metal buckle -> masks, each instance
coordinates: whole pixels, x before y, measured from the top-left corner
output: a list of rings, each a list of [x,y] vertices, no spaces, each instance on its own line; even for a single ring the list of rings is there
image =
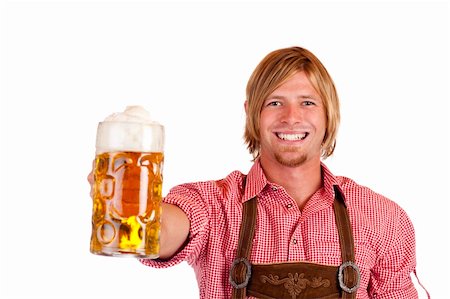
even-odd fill
[[[353,293],[359,288],[360,282],[360,272],[358,267],[354,262],[350,261],[346,261],[339,266],[338,275],[339,286],[340,286],[342,290],[348,293]],[[356,284],[352,287],[350,288],[345,285],[344,281],[343,272],[345,268],[346,268],[349,267],[353,268],[357,275]]]
[[[237,289],[241,289],[246,287],[247,286],[251,276],[251,265],[249,261],[245,258],[236,258],[233,262],[231,266],[229,280],[232,286]],[[233,280],[233,271],[236,265],[242,262],[243,262],[247,268],[247,269],[244,282],[243,282],[239,284]]]

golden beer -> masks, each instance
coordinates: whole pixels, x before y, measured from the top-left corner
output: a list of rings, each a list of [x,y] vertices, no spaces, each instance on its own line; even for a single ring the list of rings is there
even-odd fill
[[[163,150],[164,138],[164,127],[145,118],[147,112],[138,106],[127,107],[123,114],[114,114],[112,119],[108,118],[100,122],[97,130],[96,155],[93,171],[94,181],[92,187],[93,194],[92,229],[90,251],[95,254],[111,256],[130,256],[142,258],[157,258],[159,254],[160,222],[163,178],[162,174],[164,158]]]
[[[103,153],[96,156],[94,170],[94,184],[91,252],[104,255],[116,255],[131,254],[141,257],[154,258],[158,256],[159,249],[160,216],[161,210],[163,153],[113,152],[115,153]]]

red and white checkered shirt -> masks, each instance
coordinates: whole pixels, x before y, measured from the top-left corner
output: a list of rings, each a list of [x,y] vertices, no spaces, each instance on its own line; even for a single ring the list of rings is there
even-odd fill
[[[309,200],[301,212],[296,203],[281,186],[268,182],[258,160],[248,174],[245,190],[242,189],[244,175],[236,170],[222,180],[184,184],[174,187],[165,198],[165,202],[177,205],[186,213],[190,221],[189,241],[182,250],[168,261],[141,259],[142,264],[158,268],[173,266],[183,261],[187,261],[195,271],[201,299],[230,298],[232,287],[229,282],[229,273],[232,262],[235,259],[242,216],[242,203],[255,196],[258,196],[257,216],[255,232],[250,260],[253,263],[271,263],[303,261],[332,265],[342,264],[338,233],[335,222],[333,208],[334,193],[333,185],[338,185],[343,192],[348,209],[355,242],[355,250],[356,262],[361,272],[361,281],[356,298],[384,298],[388,299],[403,298],[411,299],[419,297],[411,279],[411,274],[415,268],[415,239],[413,226],[405,211],[392,201],[345,177],[336,177],[322,164],[323,185]]]

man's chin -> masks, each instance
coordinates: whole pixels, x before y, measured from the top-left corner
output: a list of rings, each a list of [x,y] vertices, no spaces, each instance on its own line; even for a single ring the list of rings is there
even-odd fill
[[[289,157],[286,153],[284,154],[275,154],[275,158],[277,162],[284,166],[289,167],[297,167],[302,165],[307,159],[308,158],[304,155],[300,155]]]

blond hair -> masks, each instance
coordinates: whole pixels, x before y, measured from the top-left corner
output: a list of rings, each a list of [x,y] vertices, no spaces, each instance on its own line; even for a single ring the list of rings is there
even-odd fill
[[[326,115],[326,130],[323,142],[321,155],[324,159],[330,156],[334,151],[336,143],[336,137],[340,120],[339,99],[332,79],[323,65],[314,54],[304,48],[296,47],[291,47],[273,51],[266,56],[258,65],[250,77],[246,87],[247,109],[246,123],[244,137],[248,149],[255,159],[259,157],[260,141],[260,116],[263,103],[271,93],[297,72],[303,71],[323,101]]]

